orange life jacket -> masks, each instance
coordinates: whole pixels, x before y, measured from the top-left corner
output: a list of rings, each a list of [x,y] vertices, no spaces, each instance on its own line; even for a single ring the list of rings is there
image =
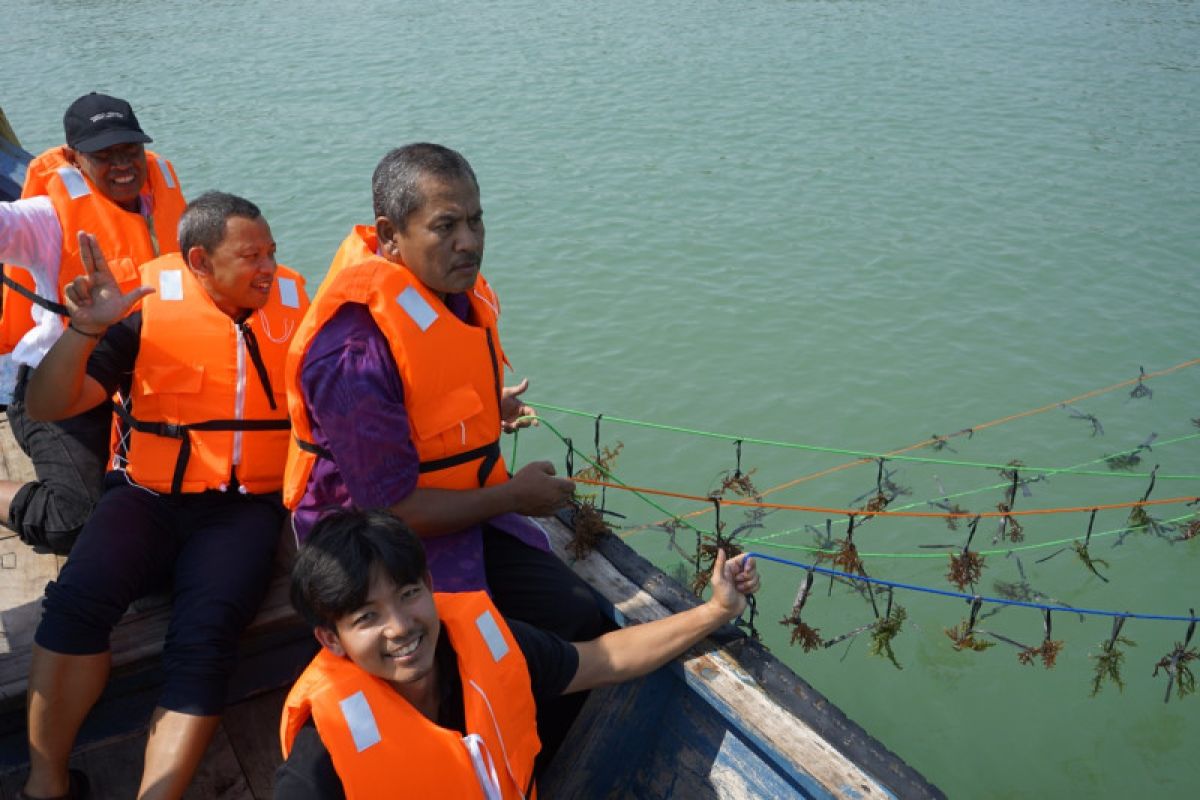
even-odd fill
[[[142,266],[145,282],[157,291],[143,299],[141,336],[128,403],[116,407],[129,439],[123,446],[127,472],[138,484],[160,492],[187,493],[226,488],[233,472],[246,492],[261,493],[279,491],[289,438],[283,372],[288,345],[308,305],[302,276],[280,264],[268,303],[238,324],[219,309],[177,253],[156,258]]]
[[[434,595],[443,635],[448,635],[456,653],[462,683],[467,737],[430,721],[383,680],[323,648],[313,660],[288,694],[281,721],[281,741],[285,759],[289,754],[297,733],[311,716],[330,756],[349,800],[388,800],[399,797],[428,798],[520,798],[532,787],[534,758],[540,749],[535,720],[536,711],[526,661],[509,629],[484,591]]]
[[[21,197],[48,196],[55,208],[62,231],[62,250],[56,295],[52,297],[37,296],[33,276],[18,265],[5,265],[2,303],[0,307],[0,353],[9,353],[33,326],[32,307],[35,302],[65,317],[63,291],[66,285],[84,272],[76,233],[81,230],[95,234],[119,285],[125,292],[140,283],[137,266],[161,254],[178,251],[177,226],[186,205],[172,166],[167,160],[147,150],[147,187],[153,199],[153,212],[149,219],[139,213],[126,211],[99,192],[80,170],[70,164],[61,146],[46,151],[29,163]]]
[[[359,225],[342,244],[290,348],[287,370],[288,403],[296,440],[290,447],[284,482],[284,503],[294,509],[301,501],[316,458],[334,456],[313,443],[311,421],[301,390],[300,375],[305,353],[318,332],[345,303],[364,303],[386,338],[400,374],[411,437],[420,461],[418,488],[469,489],[503,482],[509,478],[498,444],[501,430],[500,399],[505,361],[497,329],[499,306],[496,296],[481,275],[469,293],[471,325],[461,320],[407,268],[376,255],[377,238],[373,227]]]

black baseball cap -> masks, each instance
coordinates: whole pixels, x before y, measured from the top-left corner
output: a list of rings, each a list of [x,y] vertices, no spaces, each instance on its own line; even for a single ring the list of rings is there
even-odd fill
[[[76,99],[66,111],[63,122],[67,145],[72,149],[85,153],[92,153],[114,145],[128,143],[148,143],[154,141],[143,132],[129,103],[121,99],[93,92]]]

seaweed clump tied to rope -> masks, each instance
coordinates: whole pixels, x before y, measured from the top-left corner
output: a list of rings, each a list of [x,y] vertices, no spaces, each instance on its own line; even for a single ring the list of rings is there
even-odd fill
[[[1121,670],[1122,663],[1124,659],[1124,652],[1117,646],[1122,644],[1131,647],[1136,646],[1135,642],[1121,635],[1121,630],[1127,618],[1118,617],[1113,620],[1112,632],[1109,639],[1101,643],[1100,653],[1091,656],[1096,662],[1092,683],[1091,696],[1095,697],[1099,692],[1105,680],[1111,681],[1117,686],[1118,690],[1123,692],[1124,686]]]
[[[667,546],[684,558],[679,577],[699,594],[704,591],[717,553],[723,549],[732,556],[759,544],[811,552],[813,564],[797,563],[752,550],[755,557],[790,564],[807,570],[789,613],[778,621],[789,628],[791,644],[809,651],[829,648],[868,632],[870,653],[902,668],[894,641],[910,615],[893,597],[896,588],[965,599],[972,609],[968,618],[943,631],[956,650],[983,651],[1003,642],[1014,646],[1018,663],[1053,668],[1067,643],[1050,636],[1052,612],[1115,617],[1113,633],[1089,655],[1094,665],[1089,684],[1093,697],[1109,682],[1123,692],[1126,649],[1135,644],[1120,633],[1127,619],[1180,620],[1189,623],[1188,636],[1154,664],[1153,675],[1166,674],[1168,696],[1184,697],[1195,692],[1194,670],[1200,654],[1191,643],[1196,618],[1074,607],[1032,587],[1021,562],[1025,551],[1053,548],[1038,564],[1070,551],[1084,568],[1107,584],[1111,577],[1109,562],[1095,556],[1094,538],[1117,537],[1117,543],[1135,532],[1152,532],[1172,544],[1200,538],[1200,499],[1193,496],[1150,499],[1158,482],[1200,479],[1197,475],[1161,474],[1158,465],[1145,474],[1119,474],[1115,468],[1130,468],[1144,461],[1143,453],[1200,438],[1196,431],[1159,442],[1153,432],[1132,450],[1070,466],[1026,466],[1023,462],[985,463],[900,455],[915,446],[956,452],[946,444],[961,434],[968,439],[970,428],[904,449],[883,454],[723,436],[737,447],[737,466],[721,473],[706,495],[631,485],[618,480],[608,464],[621,447],[600,449],[597,436],[596,466],[579,474],[580,483],[591,482],[598,494],[578,496],[576,556],[587,552],[589,539],[606,535],[604,488],[631,492],[666,516],[663,521],[627,528],[624,535],[655,526],[666,533]],[[1075,506],[1016,510],[1018,490],[1028,498],[1032,483],[1061,475],[1150,481],[1140,499]],[[742,442],[840,453],[858,459],[760,492],[741,464]],[[912,492],[896,484],[886,462],[891,459],[999,471],[1004,482],[950,494],[934,474],[938,495],[922,503],[932,509],[913,510],[921,501],[897,508],[897,496]],[[961,519],[970,521],[965,543],[912,544],[907,552],[861,552],[862,523],[896,518],[936,518],[954,530]],[[877,468],[872,487],[843,507],[763,501],[764,495],[846,467],[874,463]],[[848,587],[871,605],[874,618],[862,619],[846,633],[830,637],[805,618],[817,572],[829,577],[831,597],[834,582]],[[957,592],[942,588],[905,584],[867,575],[866,559],[948,558],[945,577]],[[1045,621],[1044,635],[1032,645],[985,628],[985,619],[1014,606],[1041,608]],[[1022,544],[1031,533],[1022,526],[1024,516],[1089,514],[1086,529],[1067,539]],[[822,514],[825,528],[811,522],[789,529],[742,537],[743,532],[764,527],[764,518],[773,513]],[[994,581],[995,593],[990,598],[979,594],[985,566],[1001,567],[992,556],[1013,560],[1021,582]],[[994,510],[971,514],[953,500],[998,489],[1004,492]],[[998,519],[993,542],[1003,546],[976,550],[975,534],[984,516]],[[706,509],[674,513],[650,499],[655,495],[711,504]],[[1096,417],[1064,402],[1028,413],[1057,408],[1092,426],[1092,437],[1106,434]],[[1098,513],[1119,510],[1128,517],[1115,517],[1110,530],[1095,530]],[[705,531],[688,520],[702,514],[715,514],[715,525]],[[774,540],[807,531],[814,533],[812,544]],[[1190,505],[1183,514],[1158,515],[1155,506]],[[745,524],[724,520],[733,506],[743,509]],[[684,528],[695,535],[695,550],[675,538]],[[840,539],[833,530],[839,514],[847,528]],[[1200,417],[1188,420],[1188,428],[1200,428]],[[887,591],[886,611],[876,595]],[[1132,399],[1150,397],[1143,386]],[[897,525],[887,532],[886,541],[894,541]],[[941,554],[921,553],[921,549],[940,549]],[[1200,364],[1200,358],[1175,368]],[[1137,383],[1155,376],[1143,373]],[[1068,402],[1095,396],[1095,391]]]
[[[574,513],[574,535],[568,549],[574,559],[585,559],[595,548],[604,537],[612,534],[612,529],[604,519],[605,508],[596,506],[596,493],[584,494],[577,490],[573,499]],[[613,447],[598,448],[594,462],[577,474],[573,474],[573,464],[574,450],[572,441],[568,438],[567,472],[569,477],[576,477],[582,480],[598,481],[611,476],[611,466],[623,448],[623,443],[619,442]]]
[[[1157,663],[1152,676],[1156,678],[1161,668],[1168,678],[1164,699],[1164,703],[1169,701],[1173,684],[1177,691],[1177,695],[1180,699],[1195,692],[1195,678],[1189,666],[1190,662],[1200,658],[1200,652],[1189,646],[1196,628],[1195,609],[1189,609],[1189,613],[1193,618],[1189,624],[1184,640],[1175,644],[1174,648]]]

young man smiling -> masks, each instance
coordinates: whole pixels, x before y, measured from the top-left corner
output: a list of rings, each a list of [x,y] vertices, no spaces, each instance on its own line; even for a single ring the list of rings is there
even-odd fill
[[[279,494],[289,437],[282,373],[288,343],[307,306],[301,277],[275,262],[275,241],[257,206],[239,197],[210,191],[190,203],[179,225],[183,252],[153,260],[142,268],[147,285],[123,294],[92,236],[80,235],[87,272],[66,287],[71,323],[29,380],[28,413],[43,420],[69,416],[100,401],[125,382],[127,403],[119,409],[124,435],[119,451],[121,468],[108,474],[104,491],[57,580],[48,585],[34,647],[29,684],[28,725],[31,768],[23,798],[84,797],[85,778],[66,766],[79,727],[106,684],[110,663],[109,634],[131,602],[170,581],[173,607],[163,654],[165,684],[150,725],[139,798],[181,797],[218,723],[240,633],[251,620],[265,592],[284,514]],[[126,315],[139,299],[142,308]]]
[[[280,730],[286,762],[276,775],[275,796],[289,800],[334,800],[338,798],[504,798],[529,796],[539,744],[534,725],[535,707],[558,696],[636,678],[651,672],[740,614],[760,582],[752,558],[718,556],[712,576],[713,595],[707,603],[661,620],[610,632],[592,641],[570,643],[527,624],[504,618],[484,592],[434,594],[421,542],[389,512],[344,511],[322,519],[301,549],[293,569],[292,598],[323,648],[292,689],[286,703]]]
[[[24,542],[66,554],[98,498],[108,451],[112,409],[107,397],[72,418],[51,422],[34,421],[27,416],[24,396],[29,375],[64,330],[63,289],[84,270],[76,233],[85,230],[93,233],[111,260],[116,280],[126,291],[140,283],[137,267],[159,255],[179,250],[176,230],[185,202],[170,162],[144,150],[149,141],[127,101],[94,92],[78,98],[63,116],[66,145],[49,149],[29,164],[21,201],[0,204],[0,262],[5,262],[0,319],[0,353],[11,352],[19,371],[7,413],[17,441],[33,461],[38,480],[28,483],[0,481],[0,521],[16,531]]]

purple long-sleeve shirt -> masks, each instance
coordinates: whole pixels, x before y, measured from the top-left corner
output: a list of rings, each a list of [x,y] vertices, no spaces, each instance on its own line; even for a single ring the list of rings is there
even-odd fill
[[[301,388],[310,417],[314,443],[334,454],[334,459],[317,458],[304,494],[292,518],[298,539],[302,542],[321,515],[337,508],[386,508],[404,499],[417,488],[419,458],[411,440],[402,383],[386,339],[364,304],[346,304],[322,327],[307,350],[301,369]],[[485,588],[481,524],[450,534],[423,539],[437,591],[465,591]],[[492,526],[538,549],[549,550],[546,534],[531,519],[509,512],[486,521]],[[467,319],[469,301],[464,294],[447,296],[447,308],[461,319]]]

